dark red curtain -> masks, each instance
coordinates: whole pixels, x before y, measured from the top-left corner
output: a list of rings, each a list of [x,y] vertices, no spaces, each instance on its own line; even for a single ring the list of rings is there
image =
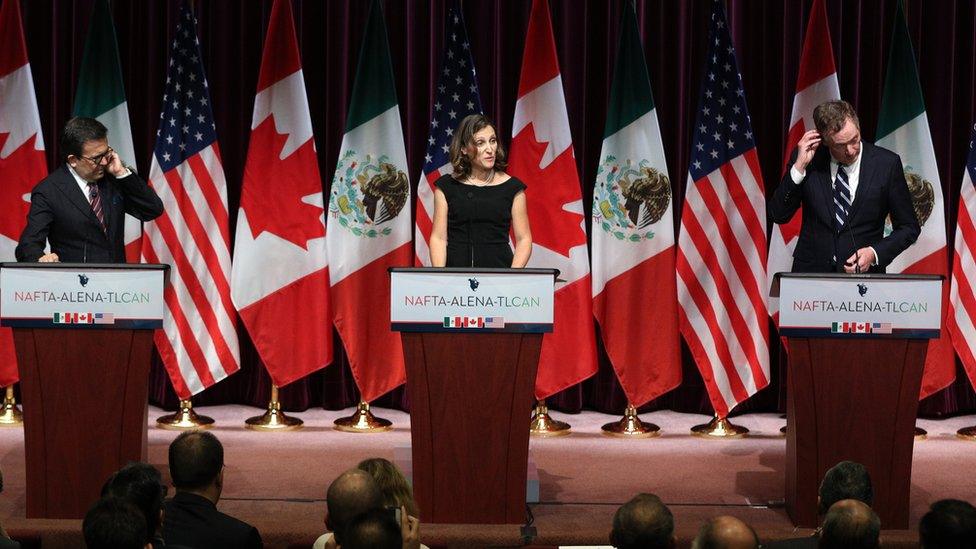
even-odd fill
[[[962,173],[976,111],[976,0],[936,2],[906,0],[908,23],[914,44],[946,202],[951,254]],[[803,37],[811,0],[758,1],[727,0],[726,4],[743,77],[766,187],[771,190],[778,182]],[[257,77],[271,0],[196,0],[194,4],[228,185],[231,221],[235,223]],[[590,201],[601,142],[620,17],[626,0],[550,0],[555,36],[584,200]],[[690,125],[694,122],[710,6],[707,1],[637,0],[636,6],[677,203],[683,199],[689,153]],[[328,192],[338,153],[368,4],[366,0],[292,0],[324,187]],[[58,132],[70,114],[93,0],[20,0],[50,166],[56,166]],[[384,4],[412,181],[416,182],[425,150],[432,94],[443,44],[443,23],[450,0],[387,0]],[[179,6],[176,0],[116,0],[111,4],[119,42],[139,169],[148,172],[162,96],[168,41]],[[826,0],[842,95],[858,109],[865,139],[874,140],[896,0]],[[502,137],[510,134],[529,7],[529,0],[464,0],[463,7],[485,110],[497,121]],[[335,364],[281,390],[283,404],[288,411],[320,406],[333,409],[349,406],[358,398],[338,337]],[[242,371],[195,398],[198,405],[233,402],[264,406],[271,383],[242,329]],[[624,397],[604,356],[599,375],[550,399],[555,408],[576,412],[584,407],[615,413],[623,411]],[[684,385],[642,409],[668,408],[689,412],[711,413],[697,369],[684,353]],[[943,415],[976,409],[976,396],[960,371],[959,382],[921,403],[923,415]],[[783,361],[774,347],[772,385],[741,406],[739,411],[783,408]],[[176,402],[164,372],[156,365],[151,384],[152,401],[171,408]],[[377,404],[402,407],[407,405],[402,387]]]

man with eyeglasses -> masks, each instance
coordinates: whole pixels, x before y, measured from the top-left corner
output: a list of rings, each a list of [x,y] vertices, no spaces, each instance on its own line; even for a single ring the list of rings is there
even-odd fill
[[[34,187],[26,225],[16,249],[16,260],[23,262],[125,263],[124,242],[124,214],[129,214],[143,221],[150,221],[163,213],[163,205],[155,191],[131,168],[124,164],[108,143],[106,127],[93,118],[76,117],[67,122],[61,136],[61,147],[64,163]],[[45,242],[50,244],[50,252],[45,253]]]

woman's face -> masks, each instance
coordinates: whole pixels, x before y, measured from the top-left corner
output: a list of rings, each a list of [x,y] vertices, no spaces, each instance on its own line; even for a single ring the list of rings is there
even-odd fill
[[[497,148],[497,138],[493,127],[488,126],[473,134],[472,140],[466,148],[465,152],[470,160],[473,168],[483,172],[492,169],[495,163],[495,156]]]

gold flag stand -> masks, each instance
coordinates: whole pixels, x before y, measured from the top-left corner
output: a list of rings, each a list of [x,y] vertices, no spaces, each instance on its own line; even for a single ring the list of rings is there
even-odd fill
[[[916,426],[914,429],[914,439],[917,441],[925,440],[928,434],[926,430]]]
[[[976,426],[972,426],[957,430],[957,437],[966,440],[972,441],[976,441]]]
[[[705,438],[743,438],[749,431],[747,428],[733,424],[725,417],[715,416],[709,423],[695,426],[691,430],[693,435]]]
[[[0,427],[12,427],[21,425],[23,422],[23,416],[21,411],[18,407],[15,398],[13,385],[5,387],[5,396],[0,407]]]
[[[570,435],[570,424],[553,419],[549,414],[545,399],[537,400],[531,420],[530,427],[530,434],[535,436],[548,437]]]
[[[175,413],[157,418],[157,426],[163,429],[172,430],[180,430],[203,429],[209,428],[215,422],[211,417],[197,415],[193,409],[191,400],[188,399],[179,401],[179,408]]]
[[[375,433],[388,431],[392,429],[392,422],[382,418],[378,418],[371,413],[369,404],[364,401],[360,401],[355,412],[351,416],[334,420],[334,428],[338,431],[360,433]]]
[[[608,423],[602,426],[602,431],[605,435],[627,438],[647,438],[659,436],[661,432],[660,427],[655,424],[642,422],[637,414],[636,407],[628,403],[623,416],[619,421]]]
[[[277,385],[272,384],[271,395],[266,412],[262,415],[249,418],[245,421],[245,428],[258,431],[287,431],[300,429],[303,425],[303,420],[287,416],[280,408],[279,395],[279,390]]]

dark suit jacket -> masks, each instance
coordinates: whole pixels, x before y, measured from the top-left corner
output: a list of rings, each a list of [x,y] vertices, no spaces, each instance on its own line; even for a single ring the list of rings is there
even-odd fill
[[[870,246],[876,250],[878,265],[871,268],[871,272],[883,272],[893,259],[915,242],[920,232],[920,226],[916,217],[899,155],[863,141],[861,152],[859,182],[848,219],[844,226],[838,231],[835,225],[832,181],[830,175],[830,155],[826,147],[820,147],[807,167],[805,179],[797,186],[788,171],[770,199],[767,208],[772,222],[785,224],[802,205],[802,223],[794,257],[792,272],[828,272],[843,271],[843,263],[857,249]],[[890,214],[893,230],[889,236],[884,236],[885,219]],[[795,150],[791,156],[790,167],[798,156]]]
[[[218,511],[212,502],[201,496],[184,492],[179,492],[166,503],[163,530],[163,537],[168,545],[177,545],[201,549],[238,549],[261,548],[263,544],[257,529],[244,522]]]
[[[20,543],[16,541],[4,537],[0,537],[0,549],[20,549],[21,547]]]
[[[52,253],[57,253],[61,262],[116,263],[125,262],[124,245],[124,214],[128,213],[146,222],[162,214],[164,208],[160,199],[141,177],[134,173],[121,179],[116,179],[107,173],[99,183],[99,191],[108,232],[103,232],[86,196],[65,164],[34,186],[31,196],[31,204],[26,225],[16,249],[17,261],[36,262],[44,253],[45,240],[49,241]]]

